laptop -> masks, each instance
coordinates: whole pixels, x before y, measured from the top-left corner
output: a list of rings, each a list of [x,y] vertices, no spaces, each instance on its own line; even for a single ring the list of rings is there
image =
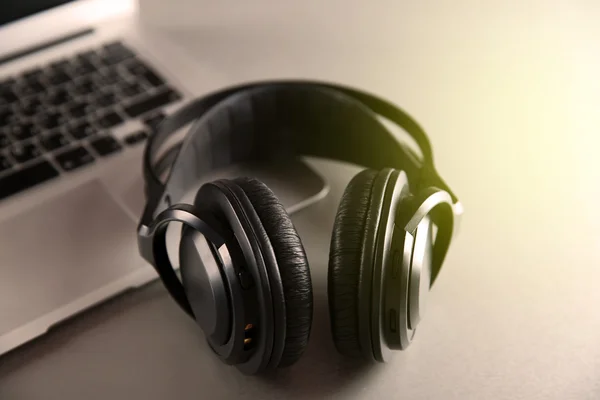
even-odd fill
[[[203,54],[192,57],[161,33],[148,27],[140,18],[139,7],[133,0],[3,0],[0,4],[0,355],[36,338],[58,324],[120,293],[147,283],[156,278],[154,271],[138,254],[135,234],[137,221],[144,205],[141,159],[145,140],[159,122],[191,99],[234,82],[236,78],[207,68],[202,62]],[[292,160],[285,166],[237,165],[215,172],[205,180],[238,175],[252,175],[264,180],[282,200],[289,212],[295,212],[327,194],[327,184],[304,160]],[[176,236],[170,235],[169,247],[171,255],[176,257]]]

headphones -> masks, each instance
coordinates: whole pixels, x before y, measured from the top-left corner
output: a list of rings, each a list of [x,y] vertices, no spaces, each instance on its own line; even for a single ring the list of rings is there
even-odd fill
[[[331,237],[327,288],[332,335],[339,353],[385,363],[393,351],[408,348],[423,313],[424,302],[439,273],[462,211],[461,203],[435,170],[431,146],[425,132],[409,115],[383,99],[356,89],[318,82],[300,81],[275,81],[248,84],[227,88],[193,101],[163,121],[147,141],[143,161],[147,203],[138,226],[138,251],[155,269],[172,298],[201,328],[211,349],[224,362],[249,375],[294,364],[304,352],[310,336],[313,308],[311,277],[303,244],[282,204],[265,184],[253,178],[221,179],[205,184],[197,191],[193,205],[176,203],[205,173],[236,163],[302,155],[308,155],[361,165],[367,168],[352,178],[341,199]],[[177,276],[166,252],[166,227],[172,221],[182,222],[179,250],[181,280]],[[404,129],[420,145],[421,158],[381,123],[384,118]],[[161,153],[168,139],[192,122],[183,140]]]

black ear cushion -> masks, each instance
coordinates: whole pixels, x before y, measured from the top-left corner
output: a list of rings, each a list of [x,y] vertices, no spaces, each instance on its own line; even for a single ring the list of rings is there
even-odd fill
[[[334,342],[339,352],[348,356],[359,357],[362,353],[359,342],[358,331],[358,288],[360,272],[362,247],[372,187],[377,176],[377,171],[365,170],[358,174],[350,181],[342,197],[335,219],[330,249],[328,276],[328,295],[332,333]]]
[[[278,366],[285,367],[295,363],[303,353],[307,345],[311,329],[313,309],[313,299],[311,278],[308,263],[303,245],[295,228],[284,207],[270,189],[259,180],[251,178],[238,178],[233,181],[242,188],[252,203],[270,240],[279,268],[284,292],[286,311],[286,335],[283,353]]]

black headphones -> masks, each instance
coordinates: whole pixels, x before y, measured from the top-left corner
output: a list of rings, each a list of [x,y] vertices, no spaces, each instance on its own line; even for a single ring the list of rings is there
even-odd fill
[[[299,81],[279,81],[247,84],[218,91],[194,101],[163,121],[147,142],[143,162],[147,203],[138,227],[139,253],[154,266],[167,290],[182,309],[197,322],[214,352],[225,362],[248,374],[293,364],[301,357],[310,336],[313,310],[311,276],[302,242],[282,204],[265,184],[252,178],[213,181],[199,188],[193,205],[175,204],[206,172],[235,163],[307,154],[367,166],[350,181],[341,200],[332,233],[328,277],[328,294],[332,333],[336,347],[342,354],[385,362],[393,351],[408,347],[422,315],[424,298],[438,275],[455,230],[457,217],[463,213],[459,201],[435,170],[431,146],[425,133],[410,116],[385,100],[359,90],[323,83]],[[165,235],[168,222],[183,222],[179,250],[181,280],[177,277],[167,254]],[[382,117],[396,124],[413,137],[422,151],[421,157],[397,140],[381,121]],[[183,141],[161,153],[168,138],[193,121]],[[161,179],[168,169],[168,177],[164,183]]]

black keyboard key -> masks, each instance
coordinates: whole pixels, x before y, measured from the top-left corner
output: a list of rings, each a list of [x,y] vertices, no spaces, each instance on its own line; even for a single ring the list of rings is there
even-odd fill
[[[75,59],[71,64],[70,70],[70,74],[74,77],[82,77],[87,76],[97,71],[97,67],[89,61],[84,59]]]
[[[32,123],[28,122],[23,122],[19,123],[15,123],[8,127],[6,131],[17,141],[19,141],[30,138],[40,133],[41,131],[37,126]]]
[[[11,144],[11,141],[7,134],[5,133],[0,132],[0,149],[4,148]]]
[[[144,92],[144,88],[137,82],[128,82],[119,86],[117,89],[120,93],[122,98],[127,98],[136,96]]]
[[[38,81],[41,76],[43,76],[43,70],[40,68],[35,68],[26,71],[22,74],[23,80],[28,81],[32,80],[34,81]]]
[[[101,71],[103,72],[92,75],[92,78],[97,87],[102,88],[108,87],[124,81],[125,79],[117,70],[111,69]]]
[[[0,155],[0,171],[4,171],[8,169],[12,166],[12,164],[9,159],[5,156],[1,154]]]
[[[129,58],[134,56],[134,53],[121,42],[117,41],[115,42],[109,43],[104,46],[105,52],[112,54],[118,54],[122,57],[125,58]]]
[[[84,121],[76,124],[68,129],[68,133],[74,138],[79,140],[91,136],[97,132],[90,123],[86,121]]]
[[[98,53],[94,50],[89,50],[77,54],[75,58],[77,62],[86,62],[94,64],[97,64],[99,60],[99,56]]]
[[[0,93],[11,88],[12,88],[16,81],[14,78],[8,78],[1,81],[0,82]]]
[[[96,71],[87,76],[90,79],[99,87],[103,86],[101,81],[103,78],[103,73],[99,71]]]
[[[127,67],[130,73],[134,76],[139,79],[143,79],[155,87],[161,86],[165,84],[164,80],[158,73],[148,66],[142,62],[138,60],[137,62],[133,63]]]
[[[75,119],[84,117],[85,116],[91,111],[91,108],[87,102],[81,101],[80,102],[76,102],[68,106],[67,107],[67,111],[70,116]]]
[[[115,55],[108,53],[103,53],[101,56],[101,62],[105,65],[111,67],[117,64],[122,61],[122,58],[117,55]]]
[[[69,69],[70,65],[70,61],[67,59],[62,59],[51,63],[49,66],[51,70],[59,72],[65,72]]]
[[[30,98],[23,100],[16,109],[19,114],[24,117],[33,117],[42,110],[42,103],[38,97],[30,97]]]
[[[71,96],[69,94],[65,89],[61,88],[55,88],[57,89],[50,90],[46,98],[46,102],[51,105],[58,106],[62,105],[66,103],[70,100]]]
[[[11,88],[6,88],[8,89],[4,89],[0,90],[0,106],[11,104],[17,101],[19,98],[15,93],[13,89]]]
[[[64,171],[70,171],[90,163],[94,161],[93,156],[84,148],[80,146],[64,152],[54,157]]]
[[[41,114],[36,118],[37,125],[46,130],[50,130],[62,125],[67,122],[67,117],[61,113],[54,111]]]
[[[96,86],[90,78],[84,78],[79,80],[71,86],[70,91],[73,94],[77,96],[81,96],[93,93],[96,88]]]
[[[101,108],[110,106],[114,105],[117,101],[118,100],[115,94],[111,93],[102,93],[96,97],[93,101],[93,102],[97,107]]]
[[[30,96],[43,93],[46,89],[45,86],[36,79],[32,79],[24,82],[16,86],[15,91],[18,95],[18,96],[23,97]]]
[[[121,150],[122,146],[111,136],[102,136],[92,140],[90,144],[97,153],[102,156],[106,156],[115,152]]]
[[[34,186],[56,177],[60,174],[58,172],[48,161],[42,161],[29,167],[14,172],[4,177],[0,178],[0,200],[16,194]]]
[[[143,141],[147,138],[148,134],[144,131],[138,131],[128,135],[124,138],[124,142],[129,145],[134,145]]]
[[[152,86],[156,87],[161,86],[165,84],[165,82],[157,73],[152,70],[148,70],[143,76]]]
[[[125,107],[125,111],[131,118],[137,117],[145,113],[166,105],[180,99],[180,95],[174,91],[169,89],[166,89],[148,98],[141,99],[131,103]]]
[[[41,151],[35,144],[31,143],[25,144],[17,144],[13,145],[10,149],[10,154],[17,162],[22,163],[29,161],[36,158],[41,155]]]
[[[61,85],[71,81],[71,79],[65,72],[61,71],[51,71],[46,75],[45,79],[50,85],[55,86]]]
[[[131,52],[117,51],[113,51],[106,49],[101,55],[101,60],[103,64],[109,66],[113,66],[129,58],[133,57],[133,54]]]
[[[14,113],[11,109],[7,107],[2,107],[0,104],[0,129],[6,127],[13,124],[16,120],[17,119]]]
[[[113,111],[111,111],[101,115],[97,118],[96,123],[99,127],[106,129],[111,128],[124,122],[124,119],[120,115]]]
[[[144,119],[144,122],[152,131],[156,129],[159,124],[164,120],[165,116],[165,114],[161,112],[158,113]]]
[[[46,150],[51,151],[61,148],[68,144],[69,142],[65,135],[61,133],[57,132],[53,133],[43,136],[40,140],[42,145]]]

